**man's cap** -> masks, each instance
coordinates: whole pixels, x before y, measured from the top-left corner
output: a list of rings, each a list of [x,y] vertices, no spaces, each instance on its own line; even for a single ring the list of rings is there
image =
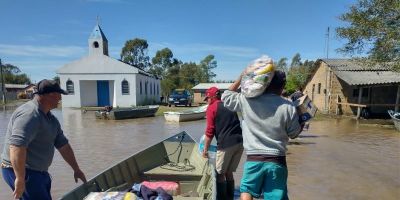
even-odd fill
[[[218,96],[220,93],[218,88],[216,87],[210,87],[206,92],[206,96],[204,100],[204,101],[208,101],[206,100],[210,97]]]
[[[66,95],[68,94],[65,90],[61,89],[60,85],[56,82],[57,81],[44,79],[40,81],[39,81],[36,86],[36,91],[33,93],[41,95],[55,92]]]

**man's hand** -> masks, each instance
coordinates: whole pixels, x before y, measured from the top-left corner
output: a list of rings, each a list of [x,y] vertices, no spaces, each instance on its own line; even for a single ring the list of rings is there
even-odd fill
[[[87,182],[86,178],[83,172],[79,169],[78,170],[74,172],[74,177],[76,184],[78,181],[78,179],[80,179],[85,183]]]
[[[13,193],[14,200],[15,199],[19,199],[21,198],[23,193],[25,189],[25,180],[23,177],[22,179],[16,178],[14,183],[15,189]]]
[[[202,155],[204,158],[208,158],[208,151],[203,150]]]

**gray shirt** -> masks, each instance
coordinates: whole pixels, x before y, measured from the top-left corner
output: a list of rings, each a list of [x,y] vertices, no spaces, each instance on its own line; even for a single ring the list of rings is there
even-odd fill
[[[39,104],[35,98],[17,108],[12,115],[6,132],[5,143],[2,155],[2,162],[11,166],[10,159],[10,145],[22,147],[27,147],[26,168],[41,171],[47,171],[52,162],[55,148],[60,148],[69,142],[64,135],[59,122],[55,116],[49,111],[47,115],[39,108]]]
[[[285,156],[287,151],[286,146],[288,142],[289,138],[294,138],[298,136],[301,129],[295,107],[292,102],[280,96],[273,94],[263,94],[260,96],[253,98],[246,98],[243,94],[227,90],[222,95],[222,101],[224,102],[224,106],[233,111],[242,112],[243,119],[242,124],[243,144],[247,155],[254,155],[258,154],[262,155],[281,156]]]

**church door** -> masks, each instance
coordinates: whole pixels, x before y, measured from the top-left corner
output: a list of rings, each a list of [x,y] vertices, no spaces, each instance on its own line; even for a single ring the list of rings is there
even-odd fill
[[[97,92],[98,106],[101,107],[106,106],[110,106],[109,87],[109,82],[107,81],[97,81]]]

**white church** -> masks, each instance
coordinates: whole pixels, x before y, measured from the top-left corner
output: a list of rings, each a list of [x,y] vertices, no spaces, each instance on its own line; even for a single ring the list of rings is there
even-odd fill
[[[108,56],[108,41],[99,25],[97,24],[90,36],[88,41],[89,47],[89,55],[85,56],[80,59],[67,64],[57,70],[57,73],[60,78],[60,86],[70,94],[63,96],[62,107],[100,107],[104,106],[123,107],[127,107],[154,104],[159,102],[161,92],[160,79],[140,69],[117,60]]]

